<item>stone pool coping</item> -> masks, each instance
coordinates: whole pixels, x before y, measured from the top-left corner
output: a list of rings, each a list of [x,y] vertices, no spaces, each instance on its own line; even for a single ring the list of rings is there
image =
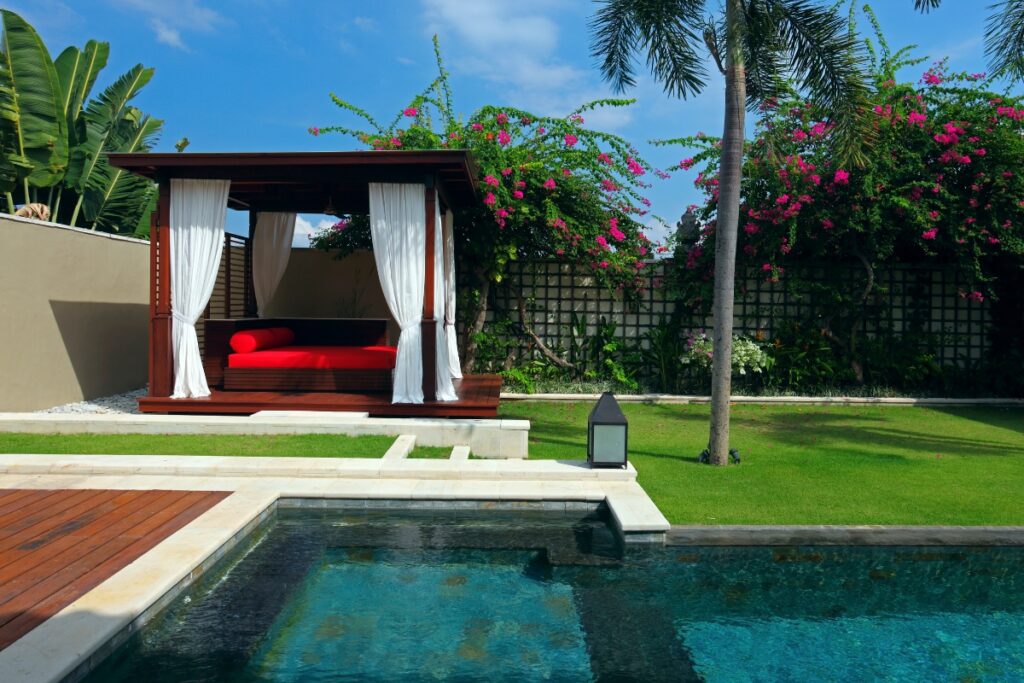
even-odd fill
[[[466,460],[461,449],[448,460],[206,457],[194,456],[0,455],[0,488],[210,490],[233,491],[227,498],[0,653],[0,682],[78,681],[113,648],[137,630],[264,521],[282,504],[293,505],[296,501],[335,500],[356,507],[410,509],[540,509],[570,511],[604,505],[626,542],[662,542],[670,525],[636,481],[636,470],[591,470],[579,462],[507,460],[503,461]]]
[[[735,395],[730,398],[730,403],[741,404],[792,405],[817,405],[821,406],[840,405],[862,406],[869,405],[955,407],[985,406],[1008,407],[1024,407],[1024,398],[954,398],[932,397],[857,397],[775,396],[749,396]],[[616,394],[616,400],[620,403],[688,404],[709,404],[712,398],[707,395],[656,394]],[[499,399],[506,401],[592,402],[598,400],[602,394],[541,393],[533,394],[502,392]]]
[[[670,546],[873,546],[1024,546],[1024,526],[969,526],[849,525],[735,525],[701,526],[673,525],[665,534],[665,545]]]

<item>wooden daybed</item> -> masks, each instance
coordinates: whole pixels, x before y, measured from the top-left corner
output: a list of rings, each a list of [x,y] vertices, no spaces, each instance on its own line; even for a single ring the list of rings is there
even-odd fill
[[[391,391],[396,348],[388,343],[387,320],[377,319],[249,318],[226,320],[206,319],[204,365],[209,385],[232,391]]]

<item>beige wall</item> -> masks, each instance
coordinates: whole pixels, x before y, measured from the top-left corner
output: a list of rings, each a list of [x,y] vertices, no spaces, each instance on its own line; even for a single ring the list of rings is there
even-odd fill
[[[3,215],[0,219],[0,411],[34,410],[143,387],[147,380],[149,256],[148,242]]]
[[[389,336],[393,344],[397,342],[398,328],[390,314],[380,285],[372,252],[357,252],[341,260],[336,260],[332,254],[316,249],[293,249],[284,276],[267,311],[267,316],[366,318],[383,318],[389,320]]]

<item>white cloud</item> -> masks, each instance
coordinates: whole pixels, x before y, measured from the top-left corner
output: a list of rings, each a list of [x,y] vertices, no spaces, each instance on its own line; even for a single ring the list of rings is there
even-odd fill
[[[154,31],[159,42],[185,51],[189,48],[181,36],[183,32],[213,33],[222,26],[228,23],[227,19],[212,8],[204,6],[199,0],[180,0],[176,2],[169,2],[165,0],[113,0],[114,4],[139,12],[148,17],[150,26]]]
[[[427,30],[445,37],[453,36],[460,53],[453,63],[463,70],[500,86],[505,90],[505,100],[539,115],[564,116],[582,102],[609,96],[609,90],[601,86],[599,78],[593,70],[568,63],[557,55],[560,38],[558,23],[549,15],[562,5],[550,0],[520,0],[511,12],[505,0],[423,0]],[[607,130],[626,126],[633,116],[628,110],[593,112],[587,119]]]
[[[308,219],[301,215],[296,217],[296,222],[292,246],[295,248],[310,248],[310,236],[316,232],[332,225],[336,219],[330,219],[321,217],[315,225]],[[317,216],[311,217],[315,220]]]

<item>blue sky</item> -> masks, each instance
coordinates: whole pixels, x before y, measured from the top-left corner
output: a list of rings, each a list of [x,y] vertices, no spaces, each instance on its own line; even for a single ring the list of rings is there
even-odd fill
[[[334,106],[327,93],[334,92],[387,120],[435,76],[430,36],[437,32],[451,73],[457,109],[466,114],[485,104],[507,104],[542,114],[563,115],[584,101],[611,95],[589,57],[587,23],[594,6],[585,0],[383,0],[377,2],[253,0],[18,0],[4,5],[24,15],[37,29],[55,57],[67,44],[82,45],[89,37],[111,42],[110,64],[101,77],[100,88],[137,62],[156,68],[155,77],[135,102],[144,110],[166,121],[159,150],[173,150],[173,142],[186,135],[191,141],[189,151],[349,150],[358,148],[356,141],[336,135],[315,138],[306,133],[309,125],[354,124],[354,119]],[[625,135],[655,166],[667,166],[686,156],[682,150],[651,147],[646,140],[721,131],[723,84],[716,79],[700,97],[685,101],[669,98],[647,77],[628,94],[639,101],[628,110],[587,116],[587,124]],[[942,8],[922,17],[912,11],[912,0],[877,0],[872,4],[893,47],[917,43],[921,55],[950,58],[953,69],[984,70],[983,32],[986,2],[979,0],[945,0]],[[690,174],[679,174],[650,190],[654,212],[672,221],[698,199]],[[305,234],[321,217],[304,216],[296,245],[307,245]],[[228,226],[239,230],[246,218],[231,215]],[[904,76],[917,81],[925,65]]]

